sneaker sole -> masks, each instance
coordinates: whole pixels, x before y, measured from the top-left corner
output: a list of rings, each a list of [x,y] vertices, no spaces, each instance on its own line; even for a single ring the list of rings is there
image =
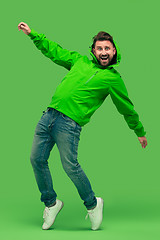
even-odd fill
[[[44,229],[44,228],[41,229],[46,230],[47,230],[53,225],[58,214],[60,212],[64,205],[63,201],[62,203],[61,208],[60,208],[55,217],[52,223],[49,227]]]

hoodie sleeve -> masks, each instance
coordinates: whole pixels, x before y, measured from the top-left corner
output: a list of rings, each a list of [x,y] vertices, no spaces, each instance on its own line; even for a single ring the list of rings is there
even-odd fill
[[[64,67],[69,70],[71,69],[71,68],[79,57],[81,57],[81,56],[78,52],[74,51],[70,51],[66,49],[63,49],[59,44],[48,39],[46,37],[44,34],[39,34],[32,28],[30,33],[28,35],[31,39],[35,45],[45,56],[49,58],[55,63]]]
[[[146,133],[142,124],[139,120],[139,118],[138,113],[134,110],[134,106],[131,100],[129,99],[127,90],[125,85],[123,81],[120,76],[120,80],[110,86],[110,95],[112,100],[120,114],[122,114],[130,129],[134,130],[135,134],[139,137],[143,137]]]

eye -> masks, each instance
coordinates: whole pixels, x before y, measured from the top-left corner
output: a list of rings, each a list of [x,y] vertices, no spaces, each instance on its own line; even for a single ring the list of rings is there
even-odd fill
[[[101,50],[103,48],[99,47],[98,46],[98,50]]]
[[[107,51],[109,48],[110,47],[106,47]]]

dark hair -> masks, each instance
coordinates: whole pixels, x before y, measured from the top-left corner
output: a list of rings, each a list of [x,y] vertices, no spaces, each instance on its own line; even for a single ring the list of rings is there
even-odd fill
[[[109,40],[113,45],[114,48],[115,46],[113,40],[113,38],[110,34],[103,31],[100,31],[98,34],[93,37],[93,40],[92,49],[96,47],[95,46],[96,41],[98,41]]]
[[[95,48],[95,45],[96,41],[102,41],[107,40],[109,41],[114,45],[112,46],[116,48],[114,43],[113,41],[113,37],[108,33],[103,31],[99,31],[101,32],[97,32],[99,33],[93,37],[93,43],[91,47],[92,54],[93,52],[93,48]],[[117,62],[117,50],[116,53],[113,58],[112,60],[112,64]]]

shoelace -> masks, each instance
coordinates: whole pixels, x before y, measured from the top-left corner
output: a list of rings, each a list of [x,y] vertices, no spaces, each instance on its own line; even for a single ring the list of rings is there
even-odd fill
[[[89,215],[89,214],[88,212],[85,218],[86,221],[87,219]]]
[[[93,215],[93,212],[88,212],[85,218],[86,221],[88,217],[90,215],[94,216]]]
[[[49,208],[46,207],[43,214],[43,218],[45,219],[49,214]]]

